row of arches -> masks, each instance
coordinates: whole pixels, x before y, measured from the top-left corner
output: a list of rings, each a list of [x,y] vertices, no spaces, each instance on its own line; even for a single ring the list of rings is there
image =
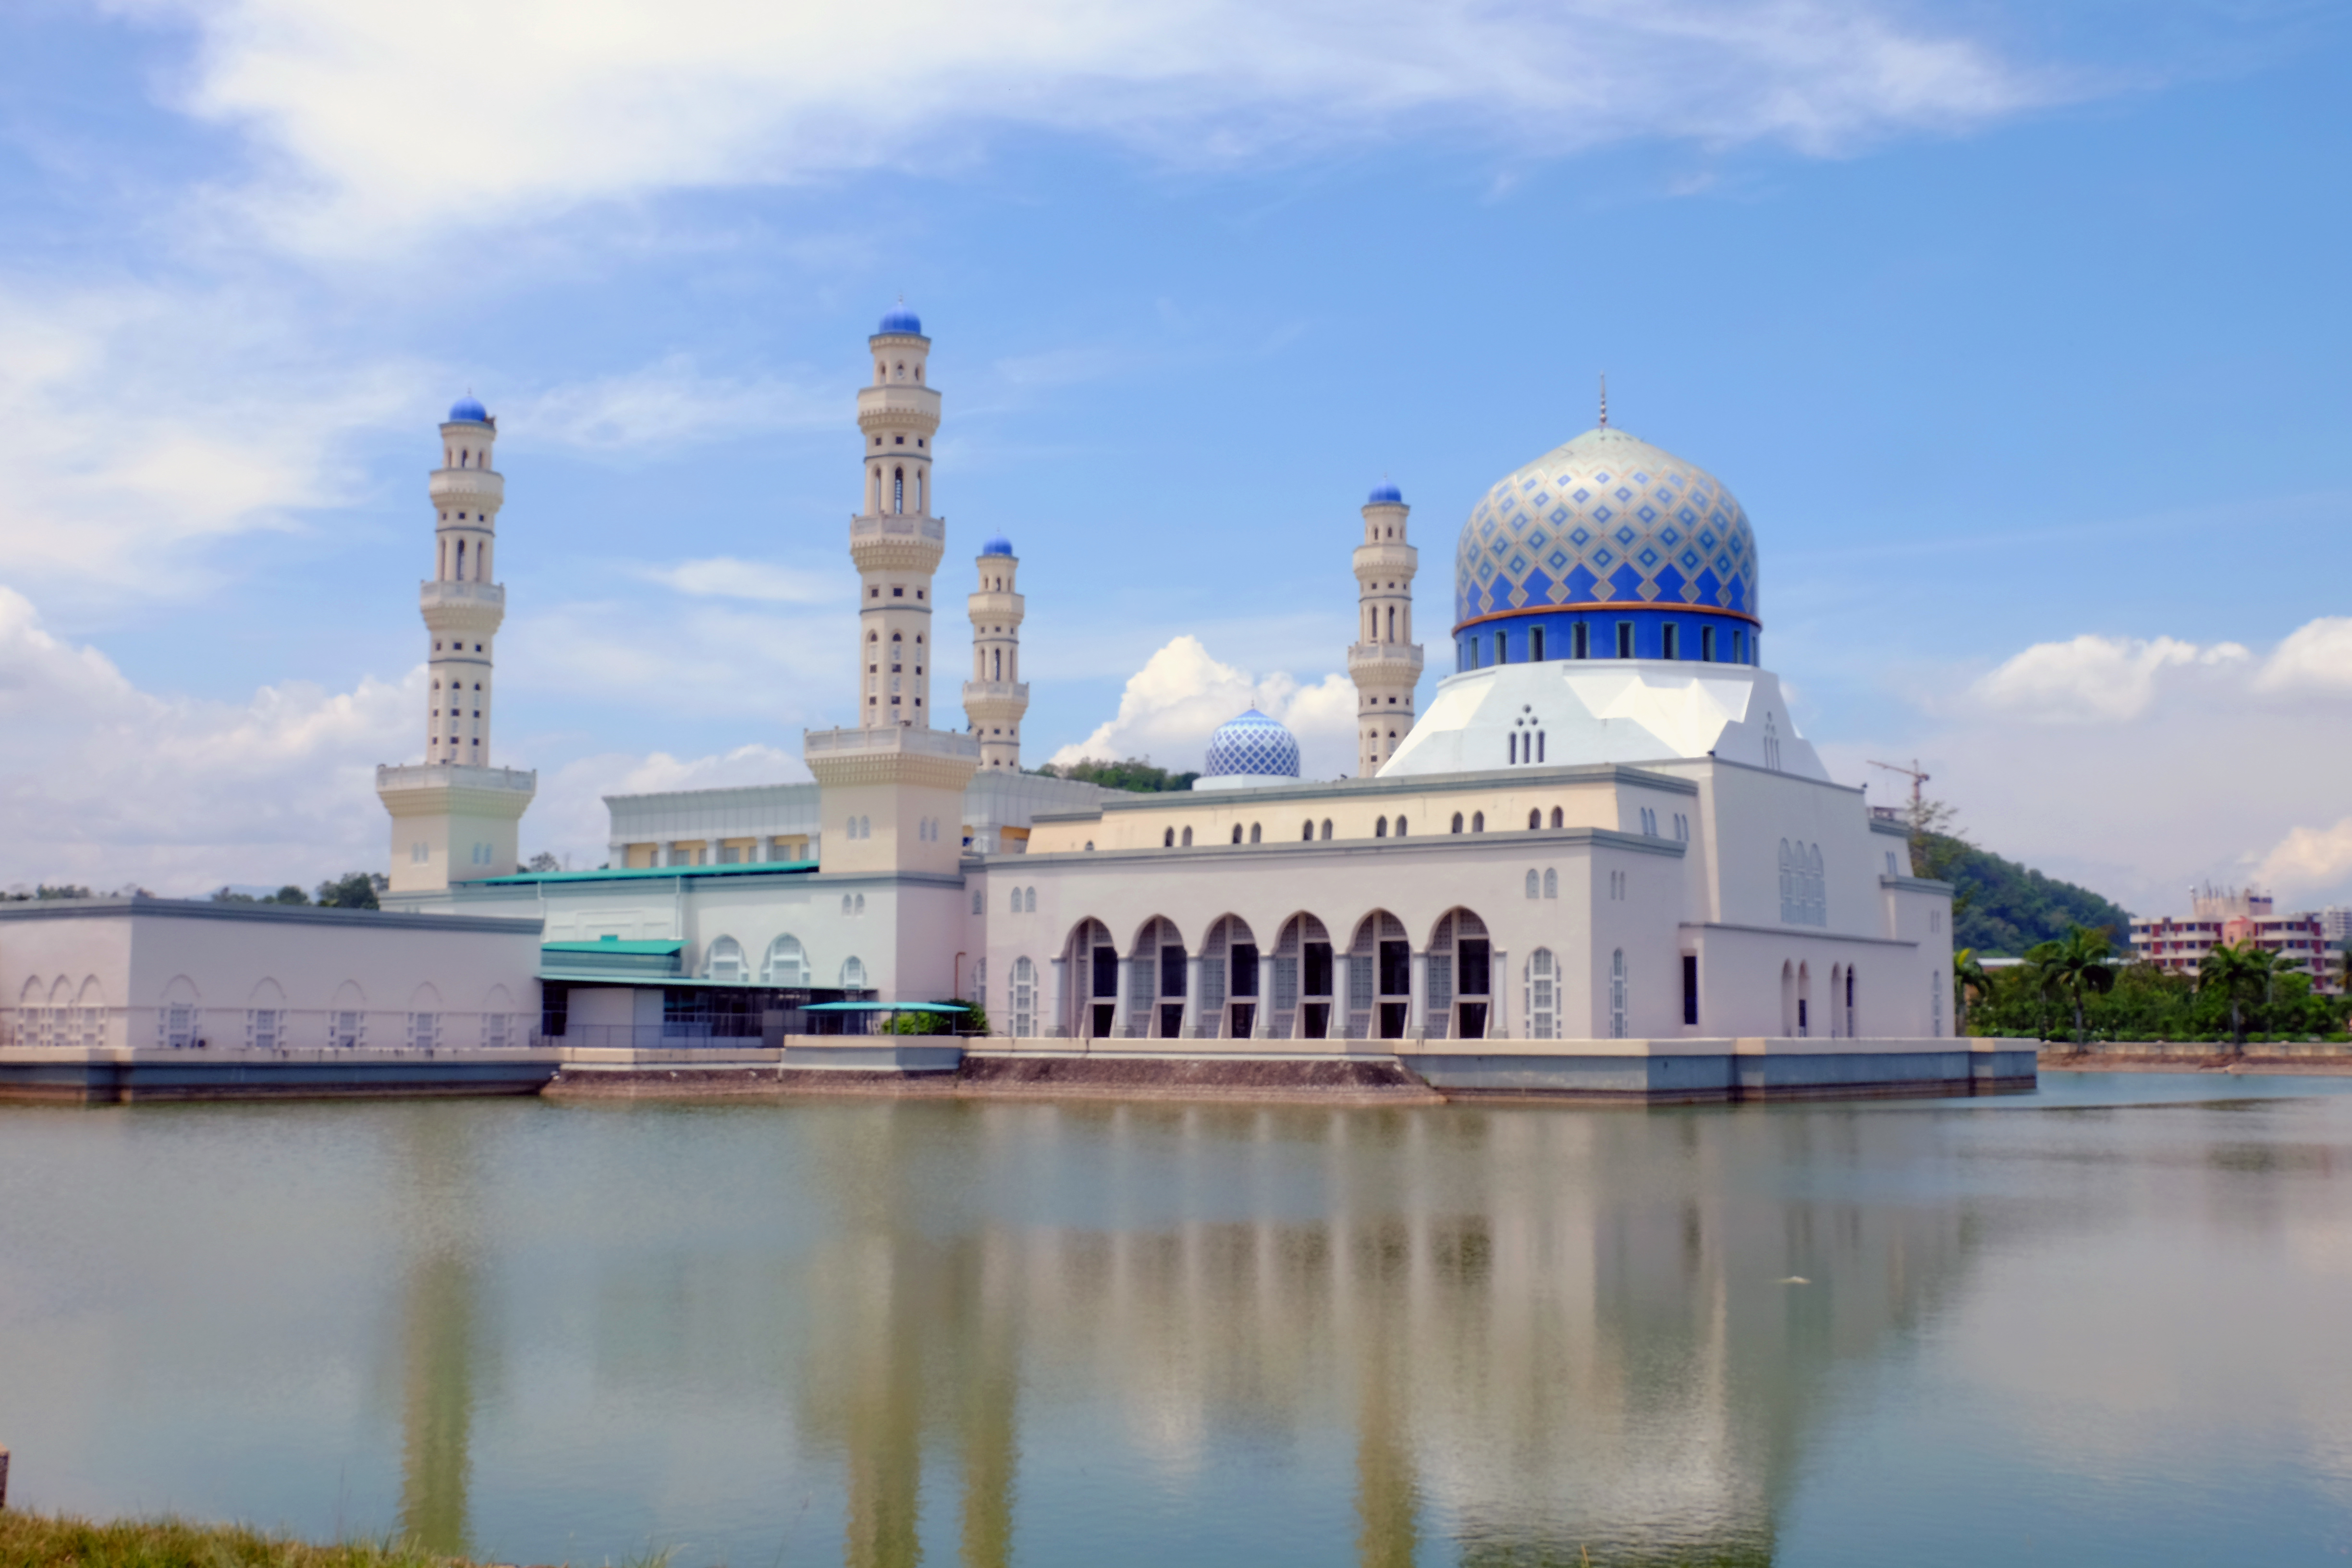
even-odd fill
[[[1417,944],[1396,915],[1376,910],[1337,935],[1312,913],[1295,913],[1271,932],[1261,933],[1237,914],[1220,917],[1192,945],[1172,920],[1155,915],[1122,947],[1101,921],[1088,917],[1075,927],[1055,964],[1061,973],[1060,1027],[1073,1037],[1349,1039],[1479,1038],[1502,1031],[1506,1013],[1498,959],[1485,921],[1475,911],[1458,907],[1444,913]],[[1551,981],[1557,963],[1544,950],[1541,974]],[[1557,1002],[1548,1003],[1547,1018],[1557,1020]]]
[[[816,989],[823,985],[803,943],[794,935],[785,932],[772,940],[755,970],[758,984],[777,989]],[[751,982],[755,973],[740,943],[731,936],[722,935],[707,943],[699,978],[735,984]],[[851,955],[843,960],[830,979],[837,988],[854,993],[867,987],[867,970],[859,957]]]
[[[493,984],[476,1009],[452,1011],[432,982],[417,984],[398,1011],[373,1007],[357,981],[341,982],[325,1008],[290,1007],[285,987],[271,977],[257,982],[238,1006],[206,1005],[195,983],[184,973],[168,983],[155,1014],[154,1044],[173,1049],[241,1046],[259,1049],[404,1046],[420,1049],[470,1043],[493,1047],[529,1043],[532,1024],[505,984]],[[20,989],[8,1042],[14,1045],[93,1047],[107,1043],[107,1021],[122,1009],[110,1008],[98,977],[44,979],[36,975]],[[126,1035],[125,1045],[145,1043]]]

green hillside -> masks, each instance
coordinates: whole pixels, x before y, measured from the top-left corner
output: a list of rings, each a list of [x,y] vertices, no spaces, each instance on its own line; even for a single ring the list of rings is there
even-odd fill
[[[2118,905],[2081,886],[2057,879],[1953,837],[1930,834],[1914,855],[1921,874],[1941,878],[1955,884],[1954,946],[1975,949],[1980,955],[2020,955],[2035,943],[2063,936],[2072,926],[2106,927],[2117,950],[2129,949],[2129,914]]]

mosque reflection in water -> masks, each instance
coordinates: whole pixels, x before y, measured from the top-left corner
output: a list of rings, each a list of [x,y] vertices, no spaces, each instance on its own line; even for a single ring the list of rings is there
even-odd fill
[[[766,1111],[782,1148],[773,1173],[820,1222],[792,1247],[687,1226],[597,1264],[583,1309],[594,1377],[740,1421],[784,1423],[838,1481],[815,1505],[836,1508],[849,1564],[1010,1563],[1065,1530],[1041,1502],[1023,1511],[1024,1490],[1079,1457],[1035,1433],[1071,1407],[1090,1407],[1131,1451],[1129,1477],[1196,1472],[1201,1453],[1234,1431],[1325,1442],[1351,1456],[1352,1511],[1329,1500],[1349,1537],[1315,1553],[1369,1563],[1765,1563],[1840,1364],[1874,1360],[1952,1289],[1969,1248],[1967,1203],[1903,1204],[1838,1190],[1835,1176],[1895,1162],[1910,1118],[1864,1114],[1614,1113],[876,1103]],[[486,1268],[456,1226],[413,1246],[402,1333],[404,1528],[440,1551],[497,1545],[469,1541],[467,1489],[499,1484],[468,1468],[469,1418],[489,1345],[478,1303]],[[463,1147],[418,1147],[453,1213],[475,1201]]]

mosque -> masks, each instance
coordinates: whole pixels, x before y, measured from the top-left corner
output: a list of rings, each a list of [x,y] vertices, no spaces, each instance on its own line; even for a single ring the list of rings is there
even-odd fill
[[[901,306],[868,339],[872,380],[857,391],[861,502],[847,532],[859,584],[854,724],[803,734],[812,783],[612,797],[608,868],[545,874],[517,870],[518,828],[536,778],[492,763],[492,667],[505,591],[497,584],[497,421],[470,396],[452,408],[431,482],[436,572],[421,596],[432,652],[424,763],[379,770],[379,793],[392,818],[392,910],[440,916],[521,917],[543,922],[540,984],[546,1033],[576,1042],[739,1031],[814,1001],[977,1000],[995,1036],[1047,1048],[1346,1050],[1353,1041],[1934,1041],[1948,1036],[1950,888],[1912,875],[1905,833],[1826,772],[1763,661],[1759,550],[1748,518],[1726,485],[1694,463],[1601,424],[1500,477],[1469,511],[1453,552],[1454,669],[1416,710],[1424,655],[1412,621],[1417,552],[1398,488],[1370,491],[1351,559],[1360,610],[1347,664],[1359,692],[1358,777],[1305,781],[1294,736],[1263,713],[1242,713],[1208,738],[1203,774],[1188,793],[1128,794],[1022,771],[1021,558],[1001,534],[971,556],[968,664],[936,588],[949,541],[933,479],[941,405],[920,320]]]

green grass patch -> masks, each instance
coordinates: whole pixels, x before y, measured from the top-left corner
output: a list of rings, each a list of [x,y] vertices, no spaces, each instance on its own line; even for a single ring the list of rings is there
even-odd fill
[[[75,1517],[0,1510],[0,1568],[461,1568],[464,1560],[439,1556],[396,1539],[317,1545],[238,1525],[206,1525],[173,1519],[96,1522]]]

